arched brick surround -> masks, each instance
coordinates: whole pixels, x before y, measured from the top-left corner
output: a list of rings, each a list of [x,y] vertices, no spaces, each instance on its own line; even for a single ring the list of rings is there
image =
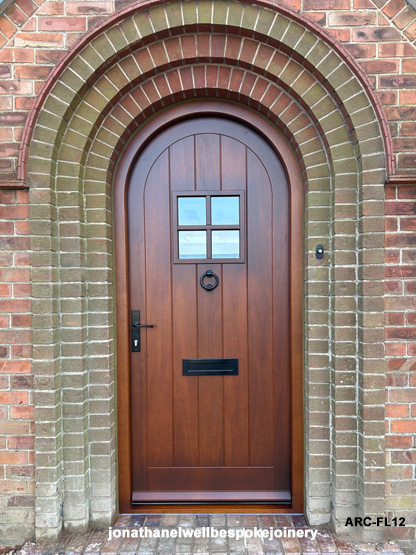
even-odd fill
[[[117,158],[132,133],[153,113],[175,102],[198,97],[213,97],[249,105],[276,124],[289,140],[300,161],[305,181],[305,329],[304,334],[307,515],[313,525],[333,520],[337,524],[353,513],[384,514],[384,364],[383,309],[384,181],[393,164],[389,135],[382,113],[358,67],[307,21],[279,6],[205,0],[197,3],[135,4],[82,42],[46,85],[45,93],[29,120],[21,163],[21,179],[26,174],[30,188],[33,261],[34,360],[36,437],[37,535],[54,535],[64,526],[85,526],[92,522],[110,522],[117,510],[117,489],[113,306],[112,179]],[[313,254],[316,243],[323,243],[329,253],[323,265],[317,264]]]

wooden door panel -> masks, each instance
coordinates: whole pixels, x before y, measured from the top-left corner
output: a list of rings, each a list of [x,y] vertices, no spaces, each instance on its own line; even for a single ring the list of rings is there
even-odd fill
[[[170,172],[170,182],[172,191],[195,190],[195,164],[189,162],[195,160],[195,137],[191,135],[180,140],[172,144],[169,148]]]
[[[255,490],[274,490],[274,467],[226,467],[222,466],[216,467],[212,466],[206,467],[201,466],[197,469],[193,467],[175,468],[149,468],[149,490],[176,491],[227,490],[236,491]]]
[[[246,187],[246,155],[247,147],[239,141],[233,138],[226,136],[221,136],[221,182],[223,190],[244,190]]]
[[[128,196],[131,307],[142,311],[142,323],[155,325],[154,329],[142,330],[142,352],[131,355],[132,451],[132,474],[133,498],[138,501],[168,502],[174,499],[223,500],[226,491],[230,499],[287,502],[291,490],[289,344],[289,282],[288,253],[275,248],[277,244],[287,245],[289,234],[289,199],[285,174],[276,155],[263,139],[240,124],[220,118],[198,118],[174,125],[161,133],[144,149],[133,171]],[[240,222],[244,251],[240,261],[175,263],[176,231],[171,222],[176,193],[187,193],[246,192],[242,197],[244,222]],[[182,376],[182,359],[237,358],[239,367],[237,376]],[[219,284],[213,291],[206,291],[199,284],[200,277],[208,268],[219,276]]]
[[[198,414],[199,428],[199,465],[204,466],[222,466],[224,462],[224,417],[223,394],[223,376],[199,376],[199,410]],[[198,286],[198,359],[223,358],[222,303],[222,285],[221,266],[214,264],[197,264],[198,283],[200,277],[206,270],[211,269],[220,277],[220,282],[217,288],[210,293]]]
[[[198,358],[198,332],[196,307],[197,299],[197,273],[194,265],[174,265],[172,286],[174,293],[172,297],[173,307],[173,314],[178,315],[173,322],[173,348],[174,362],[173,366],[174,378],[173,398],[174,420],[174,466],[199,466],[198,420],[195,416],[198,412],[198,377],[186,377],[182,375],[182,358]]]
[[[247,225],[247,249],[248,297],[250,301],[248,307],[248,331],[250,376],[249,380],[250,402],[250,464],[261,466],[273,464],[274,456],[273,452],[275,429],[273,414],[273,372],[272,351],[273,345],[272,312],[272,265],[273,249],[271,233],[272,225],[272,194],[270,180],[257,156],[250,151],[247,155],[248,188],[247,193],[248,218]]]
[[[224,440],[225,452],[224,465],[229,466],[246,466],[250,465],[249,446],[249,405],[248,401],[247,334],[247,276],[246,265],[236,264],[224,265],[223,264],[223,316],[224,338],[224,353],[231,358],[238,358],[239,364],[239,373],[236,380],[234,376],[224,376]]]
[[[247,279],[247,265],[234,264],[223,264],[223,315],[224,337],[224,351],[228,357],[239,359],[239,375],[237,380],[230,376],[224,378],[224,410],[225,458],[224,465],[229,466],[248,466],[250,462],[249,408],[248,357],[248,324]],[[246,170],[247,148],[244,144],[234,138],[226,136],[221,136],[221,180],[222,190],[232,191],[246,190],[247,179]]]
[[[144,203],[139,201],[143,196],[145,181],[139,177],[147,174],[150,168],[148,163],[149,153],[140,158],[133,171],[128,192],[128,224],[130,272],[128,283],[130,301],[134,307],[144,311],[142,321],[145,321],[146,289],[143,285],[146,283],[146,250],[142,247],[145,243],[145,216]],[[147,343],[144,339],[141,346],[141,353],[130,353],[131,372],[130,377],[131,387],[130,391],[131,403],[131,453],[132,461],[136,461],[132,475],[132,490],[147,489],[147,464],[140,464],[147,459],[148,435],[147,415],[148,411],[147,382],[147,368],[141,362],[147,355]]]
[[[147,346],[147,387],[148,411],[147,415],[148,427],[148,465],[153,466],[165,466],[173,464],[172,377],[172,343],[170,339],[172,331],[172,309],[170,228],[169,175],[169,154],[166,150],[157,160],[149,173],[144,192],[145,218],[146,280],[146,311],[142,324],[154,324],[154,329],[142,329],[142,336]]]
[[[198,358],[197,285],[197,269],[195,265],[172,265],[172,272],[173,276],[172,285],[173,292],[172,303],[173,314],[177,315],[173,323],[172,333],[173,337],[174,371],[173,405],[174,413],[174,466],[184,467],[199,466],[199,426],[198,419],[194,416],[198,414],[198,377],[187,378],[182,375],[182,358]],[[195,191],[195,164],[189,162],[194,160],[195,154],[195,136],[191,135],[175,142],[169,148],[170,174],[170,183],[171,191]]]
[[[204,133],[195,135],[195,157],[196,179],[196,190],[202,191],[205,190],[220,189],[220,135],[217,133],[208,134]]]

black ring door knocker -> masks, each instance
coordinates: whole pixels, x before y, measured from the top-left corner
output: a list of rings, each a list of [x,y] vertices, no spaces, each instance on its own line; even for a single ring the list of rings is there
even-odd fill
[[[208,270],[201,276],[200,280],[200,284],[205,290],[210,291],[211,291],[216,288],[219,282],[219,278],[212,270]],[[208,283],[209,284],[204,284],[204,278],[206,277],[211,278],[212,276],[215,280],[214,284]]]

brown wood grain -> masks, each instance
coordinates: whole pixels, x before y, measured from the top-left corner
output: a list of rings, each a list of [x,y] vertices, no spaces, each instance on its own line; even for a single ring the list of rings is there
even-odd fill
[[[135,508],[130,502],[132,492],[144,503],[158,496],[159,510],[164,510],[163,502],[200,502],[165,477],[171,476],[183,485],[188,474],[188,488],[197,491],[197,484],[208,483],[211,493],[205,496],[206,510],[235,510],[224,501],[251,504],[239,506],[238,510],[263,511],[272,508],[274,512],[303,510],[303,452],[302,413],[302,319],[302,188],[298,164],[290,148],[277,130],[254,111],[215,101],[197,101],[178,106],[152,119],[129,144],[118,167],[115,190],[118,350],[119,486],[121,511],[157,510],[151,504]],[[246,259],[243,264],[172,264],[171,191],[192,191],[195,187],[208,192],[217,189],[246,191],[247,231]],[[240,359],[239,376],[181,376],[181,359],[229,357]],[[274,500],[267,496],[251,498],[248,489],[258,490],[244,468],[272,467],[272,488],[285,494],[286,509],[269,504]],[[153,330],[143,330],[144,351],[130,355],[129,308],[142,309],[142,322],[156,324]],[[220,286],[209,294],[199,286],[199,276],[206,269],[213,269],[220,277]],[[237,468],[228,484],[214,474],[217,467],[225,471]],[[165,498],[160,487],[169,482],[169,490],[179,492],[176,498]],[[251,128],[257,128],[280,153],[283,166],[269,144]],[[149,198],[143,196],[147,175],[153,180]],[[192,113],[211,115],[206,118],[185,119]],[[168,282],[168,292],[164,291],[162,275]],[[172,511],[181,512],[181,506],[172,505]]]
[[[220,161],[220,133],[213,133],[199,132],[195,137],[195,157],[196,179],[196,190],[200,191],[209,190],[220,190],[220,174],[221,170]],[[194,128],[195,132],[204,130],[203,122],[194,119]],[[191,160],[188,161],[192,164]]]
[[[199,466],[198,419],[194,417],[198,412],[198,376],[182,376],[182,358],[198,358],[197,313],[195,309],[197,296],[197,273],[194,265],[173,265],[173,313],[182,315],[175,318],[173,329],[174,376],[173,397],[174,419],[174,466]]]
[[[249,448],[250,441],[249,428],[249,394],[248,383],[247,302],[247,272],[246,265],[223,265],[223,328],[224,356],[239,359],[239,373],[237,379],[232,376],[224,376],[224,412],[226,416],[224,423],[224,464],[228,466],[246,466],[250,463]]]
[[[198,491],[202,490],[209,491],[241,491],[274,490],[274,467],[246,467],[240,466],[236,467],[214,466],[205,467],[201,464],[198,468],[192,467],[165,467],[149,468],[149,491],[174,491],[178,490],[185,491]],[[247,484],[250,484],[250,488],[247,488]]]
[[[273,383],[273,362],[272,358],[273,340],[272,317],[272,284],[273,280],[272,269],[273,251],[272,246],[272,184],[259,158],[250,150],[247,156],[247,209],[248,213],[247,230],[247,269],[248,279],[247,302],[248,306],[249,384],[250,434],[250,464],[258,466],[271,464],[274,460],[274,446],[276,430],[273,414],[273,391],[276,384]],[[282,451],[279,456],[284,458],[286,464],[290,465],[290,455]],[[281,314],[281,325],[288,325],[287,314]],[[289,418],[288,414],[283,418]]]
[[[224,427],[223,376],[198,376],[199,388],[199,406],[198,411],[199,433],[199,465],[204,466],[219,466],[224,464]],[[223,358],[222,339],[222,285],[221,266],[214,264],[197,264],[197,278],[210,268],[220,277],[220,282],[217,288],[210,292],[205,291],[199,285],[198,290],[198,358]]]
[[[198,358],[197,315],[196,311],[197,293],[197,277],[195,265],[186,265],[180,266],[173,264],[172,269],[172,310],[176,316],[173,325],[173,380],[174,442],[174,466],[198,466],[199,462],[198,427],[198,421],[194,416],[198,409],[198,377],[183,377],[182,372],[182,358]],[[194,159],[194,147],[195,139],[193,135],[174,143],[169,147],[170,157],[170,183],[171,191],[195,191],[195,164],[189,164],[189,159]]]
[[[138,418],[147,420],[148,448],[147,459],[137,461],[136,465],[165,466],[173,464],[173,410],[172,387],[172,327],[173,323],[172,298],[170,217],[169,159],[167,149],[156,160],[146,180],[143,199],[145,218],[144,222],[145,232],[145,283],[139,284],[146,289],[145,307],[138,306],[136,300],[131,298],[132,306],[142,309],[145,316],[144,324],[152,324],[155,328],[142,330],[143,341],[146,341],[146,356],[140,356],[140,372],[146,367],[147,413],[142,412]],[[136,265],[134,258],[130,280],[134,282]],[[132,200],[133,208],[132,219],[135,219],[134,204],[140,204],[141,198]]]
[[[247,265],[223,265],[223,322],[224,352],[226,356],[239,358],[239,379],[234,381],[231,377],[224,377],[224,410],[227,417],[224,423],[225,464],[231,466],[247,466],[250,461],[249,397],[248,378],[248,343],[247,339],[248,329],[247,284]],[[247,178],[247,147],[239,141],[224,134],[221,138],[221,185],[223,191],[233,191],[243,190],[246,194]],[[245,203],[243,198],[242,217],[246,220]],[[246,259],[246,252],[242,255]],[[242,249],[245,249],[245,241]]]

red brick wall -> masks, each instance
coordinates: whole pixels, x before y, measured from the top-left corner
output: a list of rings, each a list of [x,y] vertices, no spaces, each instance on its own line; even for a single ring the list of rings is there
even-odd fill
[[[31,373],[32,339],[31,295],[30,244],[28,214],[29,216],[28,191],[4,191],[0,192],[0,494],[6,494],[7,506],[23,512],[33,505],[34,482],[33,437],[32,377]]]
[[[287,0],[282,3],[320,24],[331,34],[343,43],[364,69],[379,94],[380,103],[384,106],[390,123],[394,142],[397,167],[402,172],[411,172],[416,166],[416,114],[415,99],[416,77],[415,73],[416,57],[416,12],[403,0],[305,0]],[[30,108],[45,79],[56,63],[75,42],[89,29],[98,24],[116,9],[122,8],[132,3],[121,0],[90,0],[86,1],[70,0],[17,0],[0,19],[0,86],[0,139],[4,144],[0,165],[0,182],[8,183],[16,180],[16,159],[20,138],[20,134]]]
[[[30,284],[31,280],[28,191],[0,190],[0,496],[4,496],[8,516],[0,510],[0,527],[4,535],[10,539],[9,544],[14,546],[12,524],[22,523],[22,537],[33,537],[34,507],[34,451],[31,358],[31,313]],[[6,186],[17,182],[17,160],[23,128],[30,109],[50,71],[78,38],[93,25],[98,24],[102,15],[106,16],[114,11],[114,1],[73,1],[17,0],[0,19],[0,183]]]
[[[0,343],[0,494],[7,494],[7,503],[16,508],[30,506],[33,489],[32,435],[30,344],[30,283],[27,191],[2,191],[0,195]],[[283,3],[321,25],[345,45],[368,75],[387,114],[393,139],[397,169],[401,173],[416,173],[416,12],[402,0],[289,0]],[[132,2],[124,0],[88,1],[36,0],[17,0],[0,19],[0,182],[5,186],[17,184],[17,159],[23,127],[30,109],[46,78],[57,62],[84,33],[115,10],[128,6]],[[416,353],[415,225],[416,187],[387,187],[386,214],[386,279],[387,431],[387,442],[389,450],[388,492],[392,512],[407,491],[416,470],[416,457],[411,450],[416,444],[416,400],[416,382],[413,358]]]
[[[387,187],[385,204],[386,222],[385,317],[387,387],[386,396],[386,426],[388,455],[387,486],[388,503],[391,511],[406,517],[408,523],[416,524],[416,520],[411,493],[414,489],[414,480],[416,464],[416,282],[416,186]],[[401,533],[405,535],[410,531],[403,529]]]

